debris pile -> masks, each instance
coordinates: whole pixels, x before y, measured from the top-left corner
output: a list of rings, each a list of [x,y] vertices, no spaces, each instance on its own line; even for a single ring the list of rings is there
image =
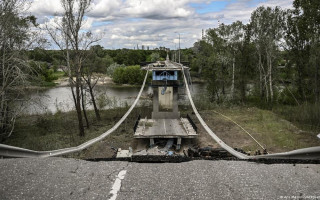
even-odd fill
[[[192,157],[190,158],[197,157],[214,158],[233,158],[233,156],[228,152],[222,148],[213,148],[208,146],[202,148],[196,147],[189,148],[186,152],[184,149],[184,152],[185,156]]]

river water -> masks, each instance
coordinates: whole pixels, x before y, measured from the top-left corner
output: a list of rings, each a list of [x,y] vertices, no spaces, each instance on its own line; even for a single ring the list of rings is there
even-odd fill
[[[40,90],[29,92],[28,97],[29,101],[24,105],[23,114],[32,114],[55,113],[58,111],[66,112],[74,110],[74,104],[70,87],[57,87],[44,90]],[[102,108],[105,109],[119,107],[130,106],[134,101],[139,92],[140,88],[138,87],[112,87],[104,85],[96,85],[95,90],[96,96],[100,96],[103,95],[102,101],[109,102]],[[146,86],[139,101],[139,105],[152,105],[152,100],[149,95],[152,95],[152,87]],[[195,95],[196,94],[203,93],[205,90],[205,84],[193,84],[191,92]],[[180,104],[187,101],[186,95],[182,93],[179,97]],[[87,106],[86,104],[87,109],[93,109],[93,107],[90,103],[90,98],[88,95],[87,102],[88,100]]]

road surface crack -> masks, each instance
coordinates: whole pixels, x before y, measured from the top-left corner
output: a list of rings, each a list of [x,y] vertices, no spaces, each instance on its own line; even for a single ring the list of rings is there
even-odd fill
[[[129,166],[130,163],[128,161],[125,166],[119,169],[115,170],[108,174],[107,173],[107,177],[110,181],[114,181],[114,178],[111,176],[115,176],[114,175],[119,173],[121,171],[125,169]]]

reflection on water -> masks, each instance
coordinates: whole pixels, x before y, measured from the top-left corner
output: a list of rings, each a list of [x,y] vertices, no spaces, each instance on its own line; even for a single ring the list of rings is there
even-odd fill
[[[46,90],[35,91],[31,92],[28,96],[31,100],[27,105],[26,103],[24,110],[24,114],[39,114],[48,112],[55,113],[59,110],[63,112],[70,111],[74,109],[74,104],[72,95],[70,87],[57,87]],[[105,109],[116,107],[122,107],[127,105],[131,105],[134,101],[139,92],[140,88],[136,87],[111,87],[100,85],[95,87],[95,92],[98,96],[104,94],[107,96],[108,100],[112,102],[103,108]],[[151,86],[145,87],[139,102],[140,106],[142,104],[144,105],[152,103],[152,99],[148,98],[153,93]],[[206,87],[203,84],[193,84],[191,91],[193,94],[202,93]],[[88,102],[87,107],[89,109],[94,109],[90,102],[89,92],[86,97]],[[187,100],[186,96],[183,94],[179,96],[181,102],[182,102]]]

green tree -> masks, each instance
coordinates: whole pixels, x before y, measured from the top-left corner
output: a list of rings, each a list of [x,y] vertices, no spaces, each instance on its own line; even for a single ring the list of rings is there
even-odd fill
[[[259,7],[252,13],[250,27],[251,25],[252,37],[253,43],[255,44],[258,60],[257,66],[259,70],[260,94],[262,99],[264,96],[266,101],[272,103],[274,99],[274,91],[273,86],[274,78],[273,73],[275,73],[276,67],[278,63],[278,58],[279,53],[278,44],[282,38],[282,36],[284,33],[284,12],[278,7],[273,8],[267,7]]]
[[[120,67],[116,68],[113,75],[113,81],[118,84],[130,84],[135,85],[133,84],[139,85],[143,83],[144,77],[144,73],[140,68],[140,66],[136,65],[137,66]]]
[[[27,57],[25,53],[28,48],[30,48],[27,44],[32,43],[30,31],[32,26],[36,25],[34,16],[24,16],[22,13],[26,6],[26,1],[20,0],[13,0],[9,1],[5,0],[6,1],[0,1],[0,60],[0,131],[0,137],[4,136],[9,137],[12,133],[14,129],[16,118],[20,114],[21,110],[20,104],[24,98],[24,87],[28,85],[28,80],[32,70],[27,61]]]
[[[286,31],[286,42],[288,49],[291,63],[297,68],[297,75],[295,80],[298,87],[298,93],[301,100],[310,100],[314,99],[319,102],[320,92],[320,83],[319,78],[320,74],[319,65],[319,54],[320,46],[319,42],[320,28],[320,2],[311,0],[295,0],[293,3],[294,9],[288,12]]]
[[[160,57],[160,54],[157,52],[153,52],[150,56],[150,61],[153,62],[159,61]]]

